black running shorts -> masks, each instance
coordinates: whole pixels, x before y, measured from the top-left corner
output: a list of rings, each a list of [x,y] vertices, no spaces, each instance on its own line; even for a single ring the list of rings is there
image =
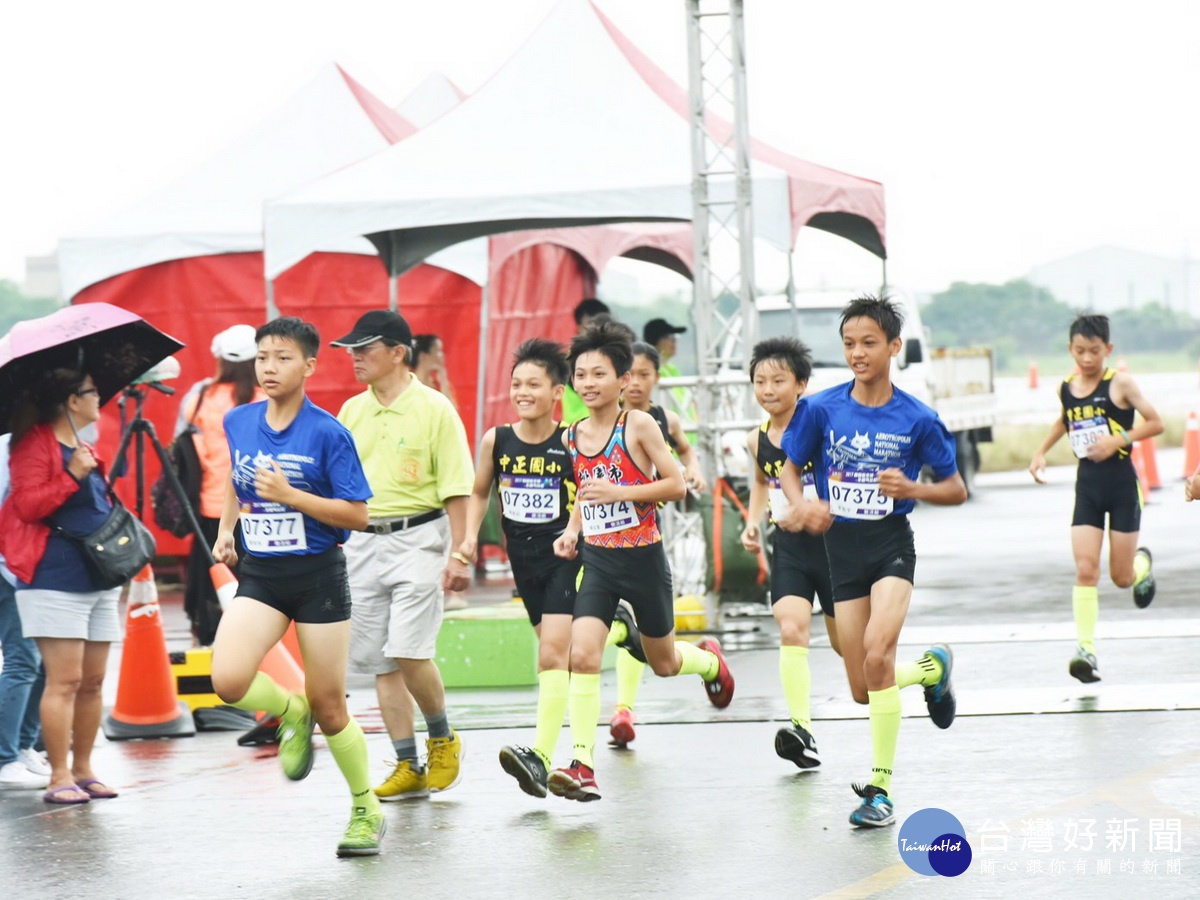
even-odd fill
[[[771,603],[775,603],[785,596],[798,596],[815,603],[819,595],[821,609],[829,615],[834,615],[833,596],[828,557],[823,536],[802,532],[789,532],[776,528],[772,536],[772,551],[770,581]]]
[[[913,584],[916,560],[913,533],[907,517],[902,515],[891,515],[880,520],[868,521],[836,521],[824,536],[829,559],[834,603],[870,596],[872,585],[886,577],[899,577]]]
[[[252,598],[279,611],[297,623],[326,624],[348,620],[351,615],[351,600],[345,558],[341,547],[335,547],[316,555],[265,557],[244,556],[240,562],[238,595]]]
[[[544,615],[562,614],[573,615],[575,605],[577,576],[582,563],[579,555],[573,560],[566,560],[553,555],[553,539],[542,538],[508,539],[507,550],[517,591],[525,607],[531,623],[535,627],[539,625]]]
[[[1077,480],[1072,526],[1091,526],[1104,530],[1107,515],[1109,529],[1114,532],[1135,533],[1140,532],[1140,519],[1143,502],[1140,484],[1136,478],[1099,481],[1095,479]]]
[[[583,562],[583,572],[575,603],[574,618],[595,617],[611,625],[618,599],[625,599],[632,607],[639,630],[644,636],[655,638],[668,636],[674,628],[674,597],[671,573],[662,541],[645,546],[629,548],[605,548],[584,544],[580,552]]]

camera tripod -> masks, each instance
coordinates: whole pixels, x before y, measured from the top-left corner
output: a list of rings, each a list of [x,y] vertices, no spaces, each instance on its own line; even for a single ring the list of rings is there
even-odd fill
[[[198,545],[202,547],[210,567],[216,562],[204,536],[195,510],[187,497],[186,492],[176,473],[166,450],[158,437],[154,424],[143,416],[143,407],[150,388],[167,395],[174,395],[174,389],[157,382],[125,386],[118,403],[121,412],[122,436],[110,472],[108,485],[111,490],[116,479],[124,475],[127,464],[127,455],[131,442],[134,448],[135,512],[139,519],[144,519],[145,493],[145,442],[147,438],[156,453],[169,488],[185,511],[190,529]],[[127,422],[127,402],[134,401],[134,416]]]

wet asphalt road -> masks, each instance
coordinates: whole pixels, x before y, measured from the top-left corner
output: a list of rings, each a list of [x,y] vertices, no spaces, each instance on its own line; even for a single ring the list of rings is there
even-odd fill
[[[914,517],[919,552],[917,586],[900,656],[915,656],[936,640],[953,644],[959,717],[948,732],[931,726],[919,691],[907,690],[894,782],[898,827],[856,832],[845,821],[856,801],[848,784],[866,777],[870,760],[865,709],[850,702],[839,660],[819,635],[812,651],[814,728],[825,764],[804,774],[774,756],[771,738],[787,714],[778,684],[775,626],[761,615],[726,616],[720,625],[738,683],[734,705],[720,713],[709,706],[696,679],[646,680],[639,705],[639,735],[629,751],[597,750],[597,776],[604,800],[590,804],[526,797],[495,763],[500,745],[532,740],[534,690],[454,691],[450,699],[451,721],[463,734],[467,755],[462,783],[440,797],[386,806],[390,830],[379,858],[338,861],[333,853],[348,811],[344,786],[319,736],[315,771],[300,785],[285,781],[270,749],[237,748],[234,733],[212,732],[177,741],[98,742],[96,768],[123,796],[79,808],[50,808],[34,792],[0,794],[0,897],[290,897],[367,896],[548,897],[730,896],[771,891],[799,897],[911,897],[937,891],[951,896],[1190,897],[1200,895],[1200,664],[1196,574],[1200,505],[1183,504],[1178,451],[1159,453],[1167,488],[1154,493],[1144,516],[1143,541],[1154,549],[1158,596],[1149,610],[1135,610],[1127,592],[1102,584],[1099,656],[1104,682],[1084,687],[1065,673],[1071,651],[1069,522],[1072,472],[1053,469],[1051,486],[1035,487],[1023,474],[984,476],[976,499],[960,509],[921,508]],[[907,816],[929,806],[957,815],[975,854],[970,869],[955,879],[919,876],[902,862],[896,841]],[[368,682],[352,682],[351,706],[368,729],[372,759],[382,776],[388,750]],[[187,642],[176,600],[163,599],[171,649]],[[612,672],[603,678],[606,716],[615,691]],[[476,589],[473,603],[505,592]],[[116,692],[116,658],[107,690]]]

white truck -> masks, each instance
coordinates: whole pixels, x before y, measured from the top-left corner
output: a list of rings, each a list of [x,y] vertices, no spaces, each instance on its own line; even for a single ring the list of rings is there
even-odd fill
[[[970,491],[979,465],[978,444],[992,440],[992,428],[996,420],[997,405],[993,382],[993,357],[990,347],[931,348],[928,333],[922,324],[918,306],[902,293],[893,291],[889,293],[904,307],[903,348],[893,362],[893,383],[934,408],[957,440],[959,469]],[[841,311],[853,293],[846,291],[797,292],[793,306],[785,295],[762,296],[757,302],[760,339],[788,335],[798,336],[812,351],[814,367],[809,386],[810,393],[847,381],[851,375],[844,358],[839,331]]]

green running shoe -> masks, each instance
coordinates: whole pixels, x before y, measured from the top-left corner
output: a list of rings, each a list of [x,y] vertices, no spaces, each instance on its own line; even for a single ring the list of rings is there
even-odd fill
[[[382,812],[369,813],[365,807],[356,807],[342,839],[337,848],[337,857],[353,857],[378,855],[381,841],[386,831],[386,821]]]
[[[285,775],[289,779],[298,781],[307,777],[312,769],[313,759],[312,734],[314,729],[314,720],[307,700],[299,694],[293,694],[281,719],[277,733],[279,741],[278,756]]]

